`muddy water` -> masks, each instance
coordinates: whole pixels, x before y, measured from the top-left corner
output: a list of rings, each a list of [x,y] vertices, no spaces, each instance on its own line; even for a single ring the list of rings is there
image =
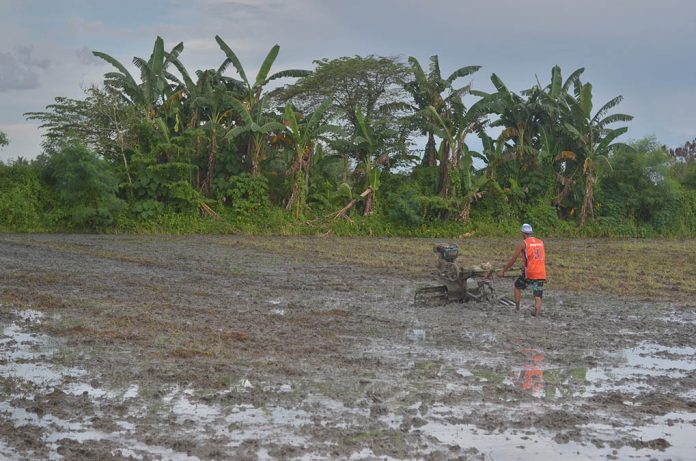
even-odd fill
[[[531,299],[518,312],[502,306],[449,304],[425,307],[412,304],[414,287],[430,283],[429,277],[416,278],[313,260],[313,254],[279,254],[256,250],[243,239],[68,236],[8,236],[0,241],[4,271],[0,287],[4,300],[0,310],[0,459],[355,459],[692,459],[696,449],[696,359],[694,310],[681,306],[547,291],[543,318],[530,317]]]

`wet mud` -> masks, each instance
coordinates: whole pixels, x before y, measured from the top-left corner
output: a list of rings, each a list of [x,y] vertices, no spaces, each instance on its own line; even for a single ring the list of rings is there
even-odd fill
[[[414,305],[414,290],[433,283],[431,240],[410,240],[410,250],[424,254],[421,266],[406,270],[394,253],[373,256],[395,261],[380,268],[326,255],[362,251],[364,240],[262,238],[62,235],[0,235],[0,459],[213,460],[236,459],[462,460],[515,459],[693,459],[696,448],[696,307],[680,302],[641,300],[592,292],[566,292],[549,286],[544,295],[544,316],[531,317],[532,297],[526,292],[520,311],[506,306],[470,303]],[[512,279],[495,281],[496,292],[509,295]]]

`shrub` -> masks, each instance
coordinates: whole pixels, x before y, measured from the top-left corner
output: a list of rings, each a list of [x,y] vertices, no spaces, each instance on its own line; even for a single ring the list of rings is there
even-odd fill
[[[109,168],[107,163],[96,154],[77,141],[69,139],[60,144],[55,150],[50,151],[44,159],[44,175],[63,209],[68,220],[65,224],[72,227],[95,230],[114,224],[117,213],[124,208],[125,203],[116,197],[117,185],[117,180]]]
[[[178,211],[190,212],[196,209],[201,201],[201,195],[191,186],[191,178],[195,168],[192,164],[178,162],[158,163],[153,159],[139,156],[133,160],[134,179],[132,187],[135,198],[142,201],[158,201]]]
[[[247,221],[267,213],[271,207],[268,190],[269,190],[268,181],[264,176],[253,176],[247,172],[240,175],[232,177],[227,184],[218,190],[221,195],[224,202],[230,205],[235,218],[242,221]]]
[[[42,198],[46,196],[45,192],[36,169],[25,162],[20,161],[7,165],[0,162],[0,226],[8,230],[19,231],[37,230],[42,225]]]
[[[559,218],[555,207],[551,207],[546,200],[543,200],[525,210],[523,221],[532,225],[535,231],[541,234],[547,234],[557,227],[559,222]]]

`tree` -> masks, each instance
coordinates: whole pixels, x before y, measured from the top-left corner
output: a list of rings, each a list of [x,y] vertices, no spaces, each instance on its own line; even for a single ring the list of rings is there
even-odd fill
[[[365,206],[363,212],[365,216],[371,215],[373,213],[376,200],[376,194],[380,184],[380,171],[378,167],[381,162],[375,157],[376,147],[375,139],[360,110],[356,114],[358,120],[359,132],[354,138],[354,142],[361,154],[360,158],[362,161],[362,169],[367,180],[367,187],[365,191],[362,195],[366,200]]]
[[[592,116],[592,85],[588,83],[578,86],[575,97],[567,97],[570,113],[570,120],[564,123],[565,128],[572,138],[577,142],[578,150],[576,154],[582,161],[582,168],[585,185],[583,201],[581,211],[581,227],[585,226],[587,213],[594,219],[593,191],[598,171],[601,165],[610,167],[609,156],[612,151],[618,147],[631,148],[622,143],[613,141],[629,129],[625,127],[614,129],[608,128],[608,125],[618,122],[626,122],[632,120],[632,116],[624,114],[618,114],[606,115],[608,111],[619,104],[623,98],[619,95],[606,103]]]
[[[312,113],[328,98],[334,101],[327,111],[327,119],[355,136],[361,131],[358,113],[362,116],[366,124],[374,130],[373,142],[376,156],[380,157],[385,153],[389,155],[389,167],[411,164],[413,157],[409,151],[409,128],[404,125],[403,116],[411,111],[403,85],[410,77],[410,70],[395,58],[369,56],[365,57],[355,56],[330,60],[326,59],[315,61],[316,67],[313,73],[300,79],[294,84],[275,91],[273,96],[283,102],[291,101],[294,107],[304,113]],[[332,147],[344,156],[344,180],[348,179],[349,162],[361,163],[350,139],[333,143]]]
[[[427,135],[427,139],[422,164],[435,167],[437,152],[434,136],[435,127],[433,127],[431,117],[423,117],[424,112],[431,106],[440,117],[446,119],[450,117],[453,106],[461,102],[461,97],[469,91],[469,85],[459,89],[453,87],[454,80],[470,75],[479,70],[481,66],[468,66],[457,69],[444,80],[441,75],[438,55],[430,56],[429,73],[426,75],[417,59],[413,57],[408,58],[414,79],[405,83],[404,87],[410,94],[414,100],[415,122],[422,134]],[[443,92],[449,92],[443,97]]]
[[[292,186],[286,205],[287,210],[294,210],[295,218],[303,215],[310,184],[313,162],[316,145],[319,140],[326,140],[324,134],[338,131],[338,127],[324,123],[324,116],[332,100],[327,99],[307,118],[303,121],[299,120],[297,114],[291,104],[287,104],[285,108],[284,122],[288,136],[291,141],[294,153],[294,158],[288,174],[292,177]]]
[[[198,176],[195,181],[196,187],[209,191],[216,171],[218,149],[219,127],[225,127],[232,122],[231,112],[227,110],[230,106],[231,95],[225,81],[216,69],[196,70],[195,83],[179,60],[174,60],[173,65],[178,69],[183,81],[179,82],[176,91],[177,97],[168,99],[168,103],[172,103],[167,114],[167,122],[177,136],[173,138],[172,142],[182,147],[188,158],[188,154],[192,153],[193,159],[188,160],[204,165],[198,165],[200,169],[206,172],[206,178],[201,182]],[[204,151],[207,142],[208,149],[207,162],[203,161]],[[220,111],[218,107],[226,105],[226,109]],[[227,102],[223,101],[226,97]]]
[[[200,93],[193,102],[193,107],[201,110],[201,117],[204,121],[204,126],[209,134],[209,147],[206,179],[204,185],[204,190],[208,192],[212,191],[213,182],[215,175],[215,169],[217,160],[219,131],[223,131],[221,138],[226,139],[229,132],[229,119],[232,111],[235,106],[236,101],[225,85],[221,82],[214,79],[207,79],[203,84]]]
[[[262,63],[253,83],[249,81],[240,61],[236,55],[220,36],[216,35],[215,39],[226,56],[218,71],[222,75],[231,63],[235,69],[241,80],[226,77],[227,84],[237,92],[235,96],[241,104],[247,114],[260,113],[256,110],[262,99],[264,87],[270,82],[277,79],[291,77],[302,77],[310,74],[310,71],[294,69],[282,71],[269,75],[271,69],[278,55],[280,48],[277,44],[273,46]],[[245,152],[250,165],[251,174],[255,176],[259,174],[258,153],[262,146],[255,143],[261,139],[257,136],[250,135],[257,132],[250,129],[242,132],[250,134]],[[240,123],[246,123],[246,119],[240,111]]]
[[[541,121],[547,111],[539,99],[540,93],[531,89],[524,94],[518,94],[511,91],[494,72],[491,76],[491,80],[495,87],[497,92],[490,95],[482,92],[472,92],[483,97],[480,106],[474,105],[472,109],[482,110],[490,114],[495,114],[498,118],[490,123],[491,127],[511,128],[510,137],[514,142],[514,154],[521,161],[525,155],[535,156],[537,152],[533,147],[533,141],[538,135],[538,131],[541,125]]]
[[[547,177],[555,176],[556,182],[555,196],[551,204],[558,209],[562,209],[565,200],[570,195],[578,181],[577,155],[573,152],[575,143],[563,125],[571,117],[567,101],[570,96],[571,86],[577,89],[581,85],[580,78],[585,68],[579,68],[572,72],[564,83],[560,67],[556,65],[552,68],[550,83],[539,93],[545,113],[540,122],[537,159],[546,164]]]
[[[664,227],[675,213],[677,198],[678,183],[672,179],[673,172],[667,151],[659,145],[654,136],[630,143],[631,149],[617,148],[610,155],[612,169],[603,174],[599,189],[599,198],[602,202],[601,215],[638,224],[648,224],[657,229]]]
[[[437,132],[443,139],[440,150],[441,172],[441,195],[446,199],[458,199],[460,195],[464,195],[463,205],[459,214],[459,219],[468,223],[472,202],[481,196],[479,192],[485,181],[473,181],[472,174],[473,161],[472,154],[465,142],[466,136],[475,129],[478,123],[477,114],[473,112],[466,114],[462,103],[461,107],[450,113],[450,119],[445,119],[430,105],[428,110],[435,121],[438,128]],[[452,180],[453,174],[456,179]]]
[[[551,71],[551,81],[544,87],[540,82],[518,94],[509,90],[499,77],[493,73],[491,79],[497,91],[491,94],[478,91],[471,91],[482,98],[471,107],[470,112],[477,112],[492,118],[490,126],[503,128],[499,137],[495,141],[479,129],[479,134],[484,140],[484,160],[487,164],[488,175],[494,172],[499,185],[505,185],[509,198],[517,198],[522,205],[541,197],[548,197],[558,208],[578,183],[575,150],[576,142],[569,134],[564,124],[571,119],[568,101],[570,88],[577,88],[583,68],[576,69],[564,82],[560,67],[554,66]]]
[[[167,53],[164,49],[164,40],[158,36],[155,41],[152,53],[148,60],[137,57],[133,57],[133,62],[140,71],[140,83],[138,83],[120,62],[106,53],[94,51],[94,55],[106,61],[116,68],[119,72],[110,72],[105,75],[105,84],[107,88],[111,89],[121,96],[124,100],[144,109],[150,120],[156,117],[158,108],[173,92],[175,85],[168,80],[174,77],[167,72],[167,67],[175,61],[183,50],[183,41],[178,44]]]
[[[0,148],[9,144],[9,141],[5,133],[1,131],[0,132]]]
[[[229,138],[237,138],[241,136],[247,135],[250,141],[249,146],[252,150],[248,153],[250,158],[252,176],[258,176],[260,173],[260,166],[267,138],[271,133],[282,131],[285,127],[275,119],[269,118],[265,110],[267,98],[262,98],[260,102],[256,104],[251,112],[247,108],[243,103],[236,99],[232,98],[231,101],[232,106],[241,117],[241,123],[236,126],[229,131]]]
[[[85,90],[86,98],[79,100],[56,96],[54,103],[47,106],[45,111],[24,113],[27,120],[37,120],[41,122],[40,127],[46,130],[44,137],[47,147],[58,147],[64,139],[72,136],[80,139],[86,147],[100,153],[104,159],[115,165],[119,163],[123,165],[123,171],[128,184],[132,184],[129,162],[130,153],[138,148],[144,140],[139,129],[142,123],[142,118],[137,112],[137,108],[131,104],[124,102],[122,98],[110,91],[93,86]]]
[[[480,100],[473,104],[469,111],[487,117],[490,121],[487,125],[494,128],[502,127],[504,148],[500,152],[505,160],[496,165],[499,185],[509,192],[515,189],[515,193],[508,196],[524,206],[538,196],[543,196],[548,188],[553,187],[553,181],[548,181],[548,175],[540,151],[540,139],[542,130],[553,111],[538,85],[518,94],[510,90],[496,74],[491,74],[491,80],[497,91],[491,94],[479,91],[472,91],[473,95],[481,96]]]

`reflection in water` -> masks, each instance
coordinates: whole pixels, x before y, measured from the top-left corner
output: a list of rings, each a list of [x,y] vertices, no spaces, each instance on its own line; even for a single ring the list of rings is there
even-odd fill
[[[524,390],[529,392],[536,397],[543,397],[547,399],[551,399],[561,397],[569,397],[582,388],[586,382],[587,368],[562,368],[550,369],[545,366],[543,352],[535,349],[528,348],[522,350],[526,358],[525,364],[514,376],[512,380],[515,385]]]
[[[544,358],[543,354],[539,351],[532,349],[523,349],[522,352],[524,352],[527,357],[527,362],[522,370],[521,369],[515,382],[519,387],[530,392],[537,397],[541,396],[544,384],[544,373],[542,369]]]

